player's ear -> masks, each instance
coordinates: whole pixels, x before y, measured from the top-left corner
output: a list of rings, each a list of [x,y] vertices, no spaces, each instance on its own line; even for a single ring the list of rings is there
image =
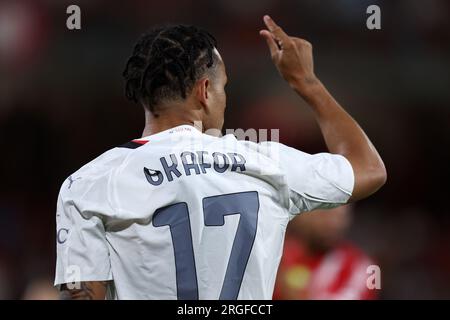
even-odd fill
[[[210,88],[209,88],[211,84],[209,79],[207,78],[202,78],[196,82],[196,95],[197,99],[204,108],[207,108],[209,103],[209,92]]]

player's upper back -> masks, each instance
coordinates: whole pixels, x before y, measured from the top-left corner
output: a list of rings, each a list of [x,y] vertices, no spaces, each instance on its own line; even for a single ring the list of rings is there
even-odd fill
[[[246,191],[270,192],[276,202],[284,202],[285,206],[289,205],[288,189],[283,193],[280,188],[286,187],[286,182],[279,168],[267,154],[259,152],[258,145],[253,143],[239,142],[232,134],[219,138],[207,135],[190,126],[181,126],[135,141],[127,146],[135,148],[130,150],[117,168],[112,168],[109,185],[111,197],[116,214],[121,218],[149,218],[153,211],[176,201],[198,199],[209,196]]]
[[[190,126],[179,126],[110,150],[75,173],[61,188],[60,207],[67,207],[69,203],[75,203],[77,212],[83,217],[80,222],[83,232],[89,229],[84,226],[87,220],[94,218],[102,230],[95,232],[97,238],[106,238],[99,246],[108,248],[96,252],[97,256],[79,259],[97,265],[110,264],[103,270],[88,270],[90,281],[100,273],[100,278],[115,279],[116,298],[179,299],[237,299],[270,299],[281,254],[285,228],[290,217],[289,209],[297,213],[317,207],[333,206],[346,201],[351,193],[353,176],[346,160],[330,155],[312,156],[276,143],[258,144],[240,141],[229,135],[219,138],[206,135]],[[82,241],[74,237],[75,246],[82,246]]]

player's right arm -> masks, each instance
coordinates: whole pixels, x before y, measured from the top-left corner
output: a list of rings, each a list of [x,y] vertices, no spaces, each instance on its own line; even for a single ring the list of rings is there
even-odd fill
[[[79,283],[77,287],[70,289],[68,285],[66,284],[61,285],[60,292],[60,299],[63,300],[105,300],[108,282],[109,281],[91,281],[87,282],[83,282]]]
[[[55,285],[60,288],[60,299],[91,300],[104,300],[107,292],[109,282],[113,279],[112,275],[104,221],[106,213],[114,211],[109,204],[105,190],[108,176],[106,170],[89,171],[85,170],[72,176],[63,183],[58,197],[56,219],[56,228],[57,256],[55,278]]]
[[[351,164],[354,175],[354,185],[352,195],[349,201],[355,201],[367,197],[378,190],[386,181],[387,175],[383,161],[365,133],[357,123],[336,101],[314,74],[312,48],[310,43],[302,39],[288,36],[270,17],[265,16],[264,21],[268,29],[259,32],[266,40],[271,53],[272,59],[280,73],[289,84],[311,107],[318,122],[328,148],[331,153],[343,155]]]

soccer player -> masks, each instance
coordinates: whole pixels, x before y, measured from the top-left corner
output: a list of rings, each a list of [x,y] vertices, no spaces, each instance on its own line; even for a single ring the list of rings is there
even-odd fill
[[[302,39],[289,36],[268,16],[264,16],[267,29],[259,33],[266,40],[274,63],[285,80],[310,105],[316,116],[330,153],[308,154],[275,142],[257,143],[237,140],[233,135],[219,136],[207,134],[222,128],[226,101],[225,87],[227,80],[225,66],[212,35],[195,27],[178,25],[155,29],[140,38],[125,68],[126,97],[144,106],[146,124],[141,138],[110,150],[81,168],[67,179],[61,187],[57,209],[57,260],[55,285],[60,285],[63,297],[81,299],[271,299],[278,266],[281,257],[286,226],[291,219],[301,212],[333,207],[370,196],[386,182],[386,172],[382,160],[362,129],[333,98],[314,74],[311,44]]]
[[[311,213],[301,215],[290,223],[287,230],[283,254],[278,272],[274,293],[274,299],[351,300],[377,299],[377,290],[370,289],[367,285],[369,275],[367,272],[374,262],[363,250],[346,238],[345,234],[351,223],[353,213],[351,204],[327,210],[317,210]]]

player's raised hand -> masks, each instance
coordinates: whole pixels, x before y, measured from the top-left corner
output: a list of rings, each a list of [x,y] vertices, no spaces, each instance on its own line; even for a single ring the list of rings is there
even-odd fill
[[[312,49],[312,45],[307,41],[303,39],[287,35],[282,28],[277,25],[274,20],[267,15],[265,15],[263,19],[267,29],[261,30],[260,35],[264,37],[269,47],[272,59],[277,68],[286,81],[293,87],[297,89],[318,81],[314,73]]]

